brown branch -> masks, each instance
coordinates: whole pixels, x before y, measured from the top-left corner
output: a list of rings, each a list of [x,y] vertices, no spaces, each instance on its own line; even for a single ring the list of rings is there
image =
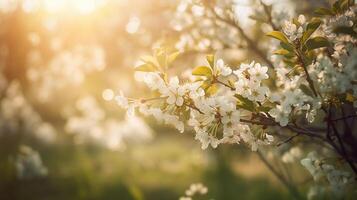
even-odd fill
[[[329,120],[333,122],[334,122],[342,120],[344,120],[352,118],[357,118],[357,115],[348,115],[350,116],[345,116],[340,118],[334,119]]]
[[[267,20],[268,24],[272,27],[273,30],[278,30],[278,27],[274,24],[272,14],[270,9],[269,11],[269,6],[266,4],[261,0],[259,1],[260,3],[263,7],[265,14],[266,12]]]
[[[256,45],[250,37],[246,34],[241,26],[235,21],[227,19],[223,17],[216,13],[216,12],[213,7],[208,7],[209,10],[213,13],[216,18],[217,19],[222,22],[236,29],[242,37],[247,43],[247,44],[251,51],[252,51],[266,63],[269,67],[273,68],[274,66],[273,64],[267,57]]]
[[[259,150],[258,149],[257,154],[261,160],[267,167],[278,179],[289,191],[292,195],[298,199],[302,199],[302,196],[301,198],[300,194],[292,184],[286,180],[284,176],[277,171],[269,162]]]
[[[294,139],[296,137],[300,135],[297,133],[295,135],[291,136],[287,139],[282,142],[278,143],[277,145],[278,147],[284,144],[288,143]]]
[[[357,169],[352,160],[350,159],[348,154],[346,150],[343,142],[335,125],[333,121],[330,120],[332,112],[331,111],[331,105],[330,105],[328,110],[328,116],[326,122],[328,127],[327,138],[329,139],[330,143],[344,160],[345,160],[357,176]],[[330,135],[330,127],[332,128],[333,132],[336,137],[338,142],[341,149],[340,150],[336,144],[335,144]],[[323,109],[326,113],[327,111],[324,107]]]

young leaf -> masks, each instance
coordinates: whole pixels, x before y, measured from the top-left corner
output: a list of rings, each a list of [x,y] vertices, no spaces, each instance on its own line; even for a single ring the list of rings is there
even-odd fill
[[[249,17],[249,18],[258,22],[259,22],[263,23],[267,21],[266,16],[262,15],[252,15],[250,16]]]
[[[347,93],[346,96],[346,100],[352,103],[353,103],[355,99],[353,95],[349,93]]]
[[[180,52],[178,51],[171,53],[168,58],[168,62],[169,64],[173,62],[175,59],[176,61],[176,59],[180,54]]]
[[[199,76],[204,76],[208,77],[212,76],[212,71],[210,67],[206,66],[200,66],[196,67],[192,72],[192,75]]]
[[[286,37],[282,32],[277,31],[273,31],[266,34],[266,35],[273,38],[277,39],[283,42],[284,43],[289,43],[288,39]]]
[[[306,41],[306,44],[307,50],[311,51],[312,50],[324,47],[326,47],[330,46],[330,44],[328,40],[326,38],[322,37],[316,37],[312,38]]]
[[[207,55],[206,58],[206,59],[212,69],[214,66],[214,55],[210,54],[211,55]]]
[[[255,110],[255,106],[253,102],[246,98],[240,95],[236,95],[234,96],[238,99],[237,103],[237,107],[250,111],[254,112]]]
[[[279,49],[273,52],[274,54],[279,55],[288,55],[290,52],[287,50],[283,48],[281,49]]]
[[[347,10],[350,6],[354,5],[354,1],[348,0],[338,0],[333,4],[332,8],[335,13],[341,13]]]
[[[343,9],[343,11],[347,9],[348,9],[349,5],[349,1],[347,0],[345,0],[341,2],[340,7],[342,11]]]
[[[309,38],[318,28],[321,25],[322,21],[320,19],[316,18],[315,18],[311,20],[308,24],[302,38],[302,43],[304,44]]]
[[[167,65],[167,56],[165,51],[160,51],[156,54],[156,58],[159,64],[159,65],[162,69],[166,69]]]
[[[154,65],[158,65],[158,63],[155,57],[151,56],[143,56],[139,59],[142,61],[146,63],[150,63]]]
[[[210,85],[207,89],[206,87],[205,94],[206,94],[210,96],[215,94],[218,90],[218,88],[216,84],[214,84]]]
[[[257,109],[258,111],[267,113],[272,109],[270,107],[264,106],[259,106]]]
[[[335,14],[329,9],[325,8],[319,8],[317,9],[313,12],[317,15],[318,15],[322,16],[327,15],[331,16]]]
[[[145,63],[143,64],[142,64],[134,68],[134,70],[138,71],[149,72],[153,72],[157,70],[157,68],[153,65],[149,63]]]
[[[332,31],[335,33],[340,34],[344,34],[351,35],[353,37],[357,38],[357,34],[352,27],[343,26],[339,26],[337,27]]]
[[[311,90],[308,86],[301,84],[303,85],[299,85],[301,86],[299,87],[303,93],[309,96],[313,97],[314,96],[312,91]]]
[[[291,53],[295,52],[294,51],[294,46],[289,43],[286,43],[280,42],[280,46],[284,49],[290,52]]]
[[[339,13],[340,9],[341,0],[338,0],[333,4],[332,9],[335,13]]]

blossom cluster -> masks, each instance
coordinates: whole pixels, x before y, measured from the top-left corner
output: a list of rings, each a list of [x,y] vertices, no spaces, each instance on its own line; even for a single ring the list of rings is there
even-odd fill
[[[268,67],[255,62],[248,64],[243,63],[235,68],[228,67],[221,59],[215,60],[207,56],[208,66],[202,66],[195,68],[192,72],[193,76],[187,81],[175,76],[170,78],[158,67],[160,58],[153,57],[137,68],[137,79],[142,81],[153,91],[158,95],[153,98],[137,100],[126,98],[121,94],[116,97],[118,104],[133,113],[136,107],[146,116],[152,115],[158,120],[175,126],[180,132],[184,132],[186,124],[195,130],[195,138],[202,143],[202,148],[206,148],[210,145],[215,148],[222,143],[238,143],[242,141],[249,144],[255,151],[259,145],[272,143],[272,136],[264,129],[257,129],[257,124],[248,122],[256,116],[269,120],[270,125],[274,121],[282,127],[289,126],[291,119],[302,115],[308,123],[313,123],[319,111],[325,102],[329,100],[331,93],[336,94],[352,91],[350,100],[355,103],[355,88],[353,83],[356,79],[354,52],[355,46],[348,44],[334,49],[333,55],[339,55],[340,68],[335,68],[333,62],[328,62],[330,58],[321,52],[313,63],[305,57],[305,51],[310,51],[323,47],[327,43],[323,32],[318,29],[322,21],[317,19],[309,21],[301,14],[296,20],[286,21],[282,24],[283,33],[274,33],[270,35],[286,44],[276,54],[281,57],[274,57],[275,68],[268,73]],[[350,19],[354,16],[349,9],[346,14],[349,20],[349,24],[354,23]],[[292,66],[286,62],[287,58],[293,58],[298,61],[292,61]],[[321,29],[327,26],[332,26],[329,20]],[[302,47],[296,47],[302,42],[307,43]],[[331,91],[330,87],[341,87]],[[269,78],[272,73],[274,79]],[[308,75],[309,81],[305,80]]]
[[[297,39],[302,37],[303,35],[304,29],[306,29],[306,19],[304,15],[299,15],[298,19],[297,20],[298,23],[297,24],[292,22],[288,20],[287,20],[284,22],[283,31],[288,37],[291,41],[295,41]]]
[[[96,45],[77,45],[72,48],[58,52],[48,63],[44,63],[43,56],[40,51],[35,48],[28,53],[28,60],[27,60],[29,69],[27,73],[27,78],[37,86],[37,94],[40,101],[49,101],[54,95],[53,93],[69,86],[78,86],[84,82],[86,75],[93,72],[102,71],[106,67],[104,50],[100,47]]]
[[[32,106],[30,102],[26,99],[23,93],[20,85],[18,81],[14,81],[9,83],[8,87],[4,91],[0,91],[2,94],[0,97],[1,98],[0,107],[1,108],[0,115],[0,137],[2,134],[9,135],[13,135],[17,134],[21,131],[26,134],[30,134],[34,136],[43,142],[50,143],[54,141],[56,137],[56,131],[54,127],[49,123],[43,120],[39,114],[35,110]]]
[[[215,148],[222,143],[239,143],[242,141],[250,145],[253,150],[257,150],[258,146],[268,144],[273,141],[273,137],[265,132],[254,127],[241,122],[240,118],[249,118],[251,114],[238,106],[240,98],[256,104],[263,103],[267,99],[267,95],[269,91],[268,87],[262,85],[262,81],[268,78],[268,68],[257,63],[246,64],[242,64],[239,69],[234,70],[229,67],[220,59],[212,63],[212,68],[206,67],[197,68],[195,73],[198,79],[214,79],[219,90],[213,95],[209,95],[210,90],[214,90],[216,88],[203,89],[202,85],[206,80],[198,80],[194,82],[181,84],[178,77],[173,77],[166,81],[160,72],[137,72],[137,74],[150,89],[159,93],[158,97],[150,99],[136,100],[130,100],[119,94],[116,98],[119,105],[131,111],[136,107],[145,115],[152,115],[159,121],[163,121],[176,127],[180,132],[184,132],[185,123],[194,129],[195,133],[195,139],[200,141],[204,149],[210,145]],[[231,86],[226,84],[231,84],[228,79],[235,80]],[[239,94],[239,98],[235,97]]]
[[[27,146],[20,146],[20,152],[17,157],[15,165],[16,165],[17,174],[18,178],[23,179],[28,179],[42,177],[47,175],[48,171],[46,167],[44,166],[41,158],[38,152],[34,150]]]
[[[91,143],[98,144],[113,150],[125,150],[128,143],[141,142],[149,141],[152,137],[152,131],[148,126],[141,118],[133,116],[129,116],[124,120],[120,121],[106,116],[104,111],[98,104],[97,100],[91,96],[80,98],[76,103],[76,109],[69,109],[65,115],[67,121],[65,125],[65,131],[70,134],[74,134],[75,142],[79,144],[86,143]]]
[[[241,42],[238,31],[231,27],[227,26],[214,20],[214,14],[212,11],[205,8],[203,1],[199,0],[183,0],[180,1],[172,20],[171,25],[174,30],[180,32],[179,40],[175,44],[176,48],[180,50],[185,50],[192,49],[200,51],[211,49],[222,49],[224,46],[235,47]],[[223,10],[227,12],[226,8],[233,2],[229,1],[223,0],[218,0],[216,9],[219,9],[223,15]],[[238,15],[238,12],[232,10],[228,15],[231,16]]]
[[[181,200],[192,200],[195,196],[199,195],[203,195],[207,194],[208,190],[206,186],[205,186],[201,183],[195,183],[190,185],[189,189],[186,190],[185,193],[186,196],[183,196],[178,199]]]
[[[325,158],[324,160],[319,156],[318,156],[316,152],[310,152],[307,156],[307,157],[301,160],[301,164],[307,169],[312,176],[315,182],[323,182],[324,179],[328,181],[329,189],[336,197],[342,197],[344,193],[346,186],[353,183],[353,178],[349,172],[338,169],[337,169],[332,165],[327,163]]]
[[[324,17],[309,19],[302,15],[277,25],[271,20],[272,28],[281,27],[281,30],[274,30],[266,35],[278,40],[271,43],[274,50],[271,60],[264,65],[256,62],[242,63],[235,67],[230,67],[221,59],[216,59],[210,55],[206,57],[208,65],[193,68],[191,77],[171,77],[167,72],[168,66],[172,61],[170,53],[162,49],[152,57],[143,59],[143,63],[136,67],[137,80],[143,81],[153,93],[150,98],[133,99],[125,97],[122,93],[115,98],[118,104],[132,114],[136,110],[147,116],[153,116],[158,120],[172,125],[182,133],[188,128],[194,131],[194,138],[199,141],[204,149],[211,145],[214,149],[221,144],[230,144],[245,143],[254,151],[265,145],[275,144],[276,138],[289,136],[288,140],[281,142],[288,143],[298,136],[303,135],[313,137],[328,146],[332,147],[334,153],[348,161],[348,153],[341,153],[345,145],[350,147],[344,139],[339,138],[339,120],[344,121],[345,117],[330,120],[341,113],[337,109],[349,108],[350,118],[355,118],[357,103],[357,82],[356,13],[356,6],[352,1],[338,0],[331,9],[320,9],[318,13]],[[182,51],[187,44],[195,47],[195,38],[202,39],[198,49],[205,50],[210,48],[215,49],[214,40],[206,42],[200,31],[216,35],[217,27],[209,19],[214,18],[218,21],[228,22],[229,26],[236,26],[235,21],[230,19],[229,12],[223,13],[220,6],[214,7],[212,11],[203,4],[184,1],[176,11],[184,14],[179,17],[180,23],[175,25],[176,30],[184,32],[175,48]],[[322,161],[311,154],[300,162],[310,171],[316,182],[323,176],[330,183],[332,192],[341,191],[351,180],[351,175]],[[289,164],[301,159],[303,152],[299,147],[293,147],[280,156],[283,164]],[[198,19],[203,22],[196,26],[194,19]],[[194,27],[185,33],[185,27]],[[351,129],[348,134],[355,134]],[[350,167],[355,170],[353,162]],[[235,30],[228,33],[236,34]],[[297,135],[291,137],[291,132]],[[346,121],[344,126],[349,126]],[[225,43],[223,38],[220,42]]]

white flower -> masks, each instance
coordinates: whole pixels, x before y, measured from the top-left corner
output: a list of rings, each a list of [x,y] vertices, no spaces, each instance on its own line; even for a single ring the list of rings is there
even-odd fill
[[[159,74],[160,73],[152,72],[141,72],[140,73],[144,73],[143,81],[145,82],[148,87],[152,90],[163,90],[161,89],[165,88],[165,82]],[[139,72],[137,72],[135,73],[139,73]]]
[[[118,105],[124,109],[128,110],[127,111],[127,114],[130,116],[134,116],[135,114],[135,107],[137,107],[137,102],[134,102],[130,103],[128,99],[124,96],[122,91],[120,91],[119,95],[118,95],[114,98]]]
[[[216,63],[217,75],[228,76],[231,74],[232,74],[232,69],[230,67],[226,66],[223,60],[222,59],[218,59]]]
[[[199,82],[189,83],[188,83],[184,85],[185,89],[189,92],[189,97],[192,99],[196,99],[200,97],[203,97],[205,95],[205,91],[201,88],[202,82],[198,81]]]
[[[116,96],[115,99],[118,105],[123,108],[126,109],[128,108],[129,103],[128,99],[124,96],[122,90],[121,92],[120,90],[119,95]]]
[[[297,40],[295,39],[301,38],[303,33],[306,20],[304,16],[302,15],[301,14],[298,18],[298,22],[301,24],[298,26],[295,24],[289,21],[286,21],[284,22],[283,31],[289,38],[292,41]]]
[[[252,101],[256,101],[261,102],[265,100],[265,95],[268,93],[269,89],[267,87],[263,86],[264,87],[259,87],[252,89],[251,94],[252,95],[248,96],[248,99]]]
[[[195,139],[200,141],[202,146],[201,147],[202,149],[206,149],[209,146],[210,142],[210,138],[208,134],[205,132],[204,131],[196,133]]]
[[[240,79],[236,82],[235,83],[236,93],[242,96],[247,98],[247,97],[251,95],[251,88],[252,84],[247,79],[243,78],[241,79]]]
[[[208,191],[207,187],[205,186],[201,183],[195,183],[190,185],[189,189],[186,190],[185,193],[186,196],[180,197],[180,199],[178,200],[192,200],[192,197],[197,197],[197,195],[205,195]]]
[[[254,66],[254,67],[249,68],[248,71],[250,75],[250,78],[251,80],[261,82],[259,81],[264,80],[268,78],[269,77],[267,73],[268,69],[268,67],[264,66],[262,66],[258,63],[257,62]]]
[[[241,64],[240,68],[239,69],[234,71],[234,75],[235,74],[239,80],[234,83],[234,85],[236,89],[236,93],[252,101],[264,101],[266,96],[269,91],[269,90],[266,86],[261,86],[261,81],[268,78],[269,77],[267,73],[268,69],[266,66],[262,66],[258,63],[251,62],[253,63],[247,64]]]
[[[212,136],[211,136],[206,132],[200,132],[196,133],[195,139],[200,141],[202,146],[201,147],[202,149],[206,149],[209,145],[210,143],[213,148],[217,148],[217,147],[220,142],[218,139]]]
[[[317,115],[317,110],[316,109],[312,109],[306,112],[306,118],[308,121],[308,122],[312,123],[315,119],[316,113]]]
[[[183,196],[185,197],[180,197],[179,200],[192,200],[192,198],[191,197],[187,197]]]
[[[189,196],[195,196],[193,195],[198,194],[203,195],[207,193],[208,191],[207,187],[206,187],[201,183],[194,183],[196,184],[191,184],[189,189],[185,191],[186,195]]]
[[[177,76],[172,78],[171,78],[169,82],[168,87],[161,89],[162,97],[168,97],[166,101],[168,104],[173,105],[182,106],[184,102],[184,100],[183,96],[184,96],[186,92],[185,88],[180,86],[178,77]]]
[[[268,134],[267,132],[265,135],[265,136],[268,142],[270,143],[274,141],[274,137],[273,136]]]
[[[316,152],[310,152],[307,157],[303,159],[300,161],[303,166],[308,170],[313,177],[315,181],[320,179],[320,178],[324,176],[324,172],[320,169],[323,169],[321,168],[323,164],[318,158]],[[330,168],[330,166],[328,165],[324,167]]]
[[[303,15],[299,15],[298,17],[298,21],[301,25],[305,24],[306,20],[305,16]]]
[[[291,147],[289,151],[285,152],[282,156],[282,161],[285,163],[292,163],[297,160],[301,158],[302,154],[302,152],[300,148],[298,147]]]
[[[43,164],[42,160],[38,152],[34,150],[27,146],[21,146],[20,148],[20,152],[17,157],[15,165],[16,163],[17,176],[22,179],[34,178],[39,177],[45,176],[49,173],[47,169]]]
[[[164,117],[165,123],[168,124],[172,125],[178,130],[182,133],[184,132],[184,124],[183,122],[179,120],[179,117],[175,115],[165,114]]]
[[[224,110],[220,112],[221,114],[221,121],[223,124],[223,129],[224,137],[228,137],[233,135],[234,131],[235,130],[237,125],[240,121],[240,111],[236,109],[234,104],[227,104],[225,105],[229,105],[230,108],[229,109],[224,111]]]
[[[277,107],[270,110],[269,113],[272,117],[274,117],[276,122],[280,122],[278,123],[282,126],[286,126],[289,122],[289,112],[284,111],[282,107],[281,106],[277,106]]]

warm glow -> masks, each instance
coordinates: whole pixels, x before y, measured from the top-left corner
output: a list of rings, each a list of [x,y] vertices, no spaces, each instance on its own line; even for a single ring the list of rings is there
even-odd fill
[[[49,13],[53,14],[57,13],[73,11],[73,12],[81,14],[88,14],[92,13],[98,9],[100,7],[106,4],[108,0],[21,0],[23,1],[19,1],[19,3],[24,11],[27,12],[34,12],[37,10],[42,9]],[[10,4],[11,1],[7,2],[7,0],[4,1],[8,3],[2,3],[5,4],[1,7],[5,7],[16,6],[16,4],[12,3]],[[0,6],[2,5],[0,2]]]

